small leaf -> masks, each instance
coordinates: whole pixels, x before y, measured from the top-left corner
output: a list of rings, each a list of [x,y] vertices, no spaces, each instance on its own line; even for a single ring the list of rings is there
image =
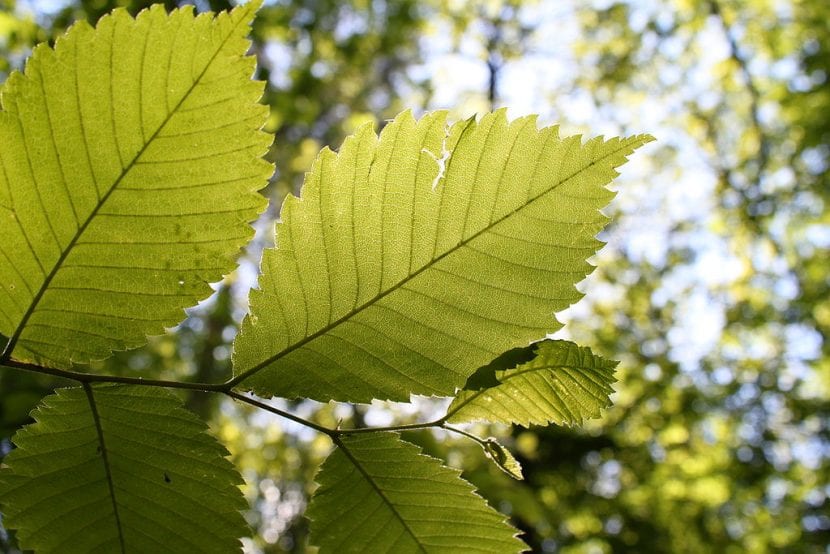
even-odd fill
[[[402,554],[427,552],[504,553],[521,551],[525,545],[515,536],[517,531],[505,521],[505,517],[488,506],[485,500],[476,494],[472,486],[460,478],[460,472],[443,466],[437,459],[421,454],[418,447],[400,440],[396,433],[380,432],[344,436],[339,441],[339,445],[322,466],[316,479],[320,486],[313,497],[307,513],[311,523],[311,542],[320,547],[320,554],[354,552]]]
[[[504,447],[493,438],[486,438],[482,444],[483,448],[487,454],[496,464],[500,469],[515,479],[520,480],[524,479],[521,466],[509,450]]]
[[[234,385],[261,395],[364,402],[377,398],[408,401],[411,394],[450,396],[466,382],[472,370],[508,349],[523,345],[561,327],[553,315],[583,296],[574,286],[594,269],[586,260],[603,244],[596,237],[608,220],[600,211],[614,195],[606,187],[632,152],[652,139],[648,135],[583,141],[578,137],[560,138],[556,127],[538,129],[533,116],[509,122],[503,110],[447,127],[445,112],[429,113],[418,121],[407,111],[385,126],[379,137],[366,125],[344,142],[338,154],[324,149],[308,174],[300,197],[286,197],[277,231],[278,247],[264,252],[259,288],[251,293],[251,313],[244,321],[234,346]]]
[[[447,421],[455,423],[477,421],[486,421],[527,426],[531,424],[546,425],[550,423],[573,425],[580,424],[586,419],[599,417],[601,409],[611,405],[609,397],[613,392],[611,384],[616,381],[613,375],[617,362],[606,360],[591,353],[590,349],[562,340],[546,340],[536,344],[536,358],[511,369],[496,371],[496,377],[500,384],[494,387],[477,390],[461,390],[447,410]]]
[[[259,157],[266,152],[272,139],[260,130],[269,110],[258,102],[264,84],[251,81],[256,59],[245,55],[250,43],[245,38],[258,1],[221,14],[194,16],[192,6],[166,14],[161,4],[143,11],[134,19],[122,8],[102,18],[94,29],[84,22],[77,23],[52,47],[38,45],[22,73],[14,72],[0,90],[0,334],[9,337],[5,357],[65,369],[73,363],[106,358],[111,352],[141,345],[148,334],[159,334],[185,317],[183,309],[212,294],[209,284],[234,270],[239,249],[254,235],[250,223],[265,207],[265,199],[256,191],[266,185],[273,167]]]
[[[45,399],[32,415],[37,422],[21,429],[13,439],[17,447],[3,460],[7,466],[0,469],[0,503],[6,527],[16,529],[21,546],[41,554],[63,554],[97,552],[198,552],[222,554],[241,550],[240,538],[249,532],[240,511],[248,506],[239,489],[242,479],[225,457],[228,452],[206,433],[205,423],[181,407],[179,399],[165,390],[139,386],[105,385],[60,390]]]

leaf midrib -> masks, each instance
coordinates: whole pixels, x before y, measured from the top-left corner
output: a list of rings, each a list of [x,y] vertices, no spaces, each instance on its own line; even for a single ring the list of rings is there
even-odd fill
[[[100,417],[94,397],[91,385],[88,383],[83,383],[83,387],[86,394],[89,405],[95,426],[100,448],[100,454],[103,463],[112,506],[113,514],[117,530],[120,549],[122,554],[126,553],[124,534],[119,512],[112,472]]]
[[[419,539],[414,532],[403,518],[393,503],[389,499],[375,482],[371,475],[365,469],[349,450],[347,446],[338,438],[334,438],[333,440],[352,464],[363,476],[373,489],[387,506],[402,525],[407,533],[411,536],[417,545],[420,551],[426,553],[427,551],[421,543]]]
[[[496,220],[491,221],[488,225],[460,242],[386,290],[378,294],[334,321],[323,327],[319,330],[277,353],[267,358],[253,367],[241,373],[227,382],[226,386],[233,388],[254,375],[266,367],[333,329],[400,288],[425,271],[431,268],[447,256],[457,251],[486,232],[491,230],[507,219],[513,216],[536,201],[603,161],[630,147],[629,142],[639,136],[635,136],[620,140],[620,147],[593,161],[529,200],[525,203]],[[451,155],[448,164],[453,159]]]
[[[122,170],[109,189],[102,197],[67,245],[35,295],[13,334],[9,339],[0,357],[0,363],[11,360],[14,349],[29,320],[36,310],[39,303],[54,278],[60,270],[77,242],[109,198],[150,145],[195,89],[227,42],[234,34],[239,25],[246,22],[247,18],[241,17],[232,27],[205,65],[205,66],[179,101],[168,114],[134,157]]]

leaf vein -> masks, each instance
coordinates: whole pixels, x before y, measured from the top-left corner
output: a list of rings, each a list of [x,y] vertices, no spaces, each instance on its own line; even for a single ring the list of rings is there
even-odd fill
[[[100,455],[104,466],[107,483],[110,494],[111,503],[119,540],[119,544],[121,553],[125,554],[125,540],[118,507],[110,464],[103,429],[94,396],[90,384],[86,382],[82,384],[90,407],[92,417],[98,437],[98,441],[101,449]]]
[[[311,334],[306,331],[305,338],[272,355],[250,368],[240,373],[228,382],[230,386],[236,386],[269,365],[274,361],[305,345],[366,308],[377,303],[381,299],[400,288],[413,279],[482,234],[499,225],[549,193],[556,188],[572,180],[594,166],[630,148],[627,144],[621,143],[618,147],[591,161],[563,179],[559,180],[535,196],[528,199],[525,203],[496,220],[490,225],[485,227],[433,259],[413,273],[407,276],[381,294],[371,298],[341,317]],[[541,153],[536,165],[540,165]],[[448,162],[452,161],[452,156]]]

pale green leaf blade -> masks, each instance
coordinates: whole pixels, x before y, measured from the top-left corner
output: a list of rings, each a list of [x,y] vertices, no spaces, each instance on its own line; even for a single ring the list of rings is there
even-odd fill
[[[342,437],[339,446],[324,463],[316,478],[319,486],[306,513],[311,521],[311,542],[320,547],[320,554],[355,552],[406,554],[412,552],[427,552],[504,553],[522,551],[526,546],[515,536],[517,531],[505,521],[505,517],[488,506],[485,500],[476,494],[472,486],[461,478],[458,470],[445,467],[437,459],[421,454],[418,447],[400,440],[396,433],[368,433]]]
[[[450,396],[463,384],[472,370],[511,347],[522,346],[560,327],[553,315],[581,297],[574,285],[593,269],[586,261],[602,243],[595,238],[607,220],[599,211],[614,195],[605,188],[629,154],[652,138],[647,135],[582,142],[580,137],[559,138],[556,128],[537,129],[534,117],[509,122],[502,110],[476,121],[460,122],[446,129],[446,113],[431,113],[417,121],[407,111],[386,126],[379,139],[367,125],[345,141],[338,155],[324,149],[307,177],[300,199],[288,196],[277,231],[278,247],[264,253],[260,289],[251,293],[251,316],[245,320],[234,347],[235,384],[263,395],[366,402],[374,398],[408,400],[411,393]]]
[[[447,409],[447,420],[454,423],[480,421],[528,426],[532,424],[545,425],[552,423],[563,425],[578,425],[587,419],[599,417],[602,409],[611,405],[609,397],[613,392],[612,384],[616,381],[613,373],[618,363],[593,354],[590,349],[563,340],[546,340],[534,345],[535,357],[531,360],[510,369],[494,371],[498,385],[474,390],[461,390]]]
[[[263,210],[265,201],[256,191],[267,183],[272,167],[259,157],[267,150],[271,138],[260,130],[268,110],[258,103],[263,85],[251,80],[256,60],[246,55],[248,26],[256,11],[256,2],[215,17],[206,14],[195,17],[190,7],[167,14],[159,4],[141,12],[135,20],[122,9],[102,18],[95,29],[83,22],[74,25],[55,47],[37,46],[23,73],[13,73],[2,88],[0,119],[0,298],[0,333],[10,338],[4,357],[58,367],[107,357],[112,350],[139,346],[148,334],[159,334],[184,318],[183,309],[212,293],[208,285],[234,269],[237,252],[254,234],[249,224]]]
[[[20,430],[13,439],[17,447],[3,460],[7,467],[0,468],[0,507],[5,527],[16,530],[22,547],[41,553],[129,552],[214,553],[223,554],[241,550],[240,538],[249,532],[240,511],[248,506],[240,491],[241,478],[226,458],[227,451],[206,433],[205,423],[181,407],[181,402],[166,390],[136,386],[106,385],[61,390],[45,399],[33,414],[36,422]]]
[[[520,480],[524,479],[521,465],[516,459],[510,451],[493,438],[486,438],[482,446],[488,457],[504,472],[515,479]]]

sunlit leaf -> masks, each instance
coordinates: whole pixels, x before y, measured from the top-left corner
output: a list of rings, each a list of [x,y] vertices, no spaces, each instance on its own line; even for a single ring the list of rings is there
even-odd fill
[[[550,423],[573,425],[580,424],[586,419],[598,417],[602,409],[611,405],[609,397],[613,392],[611,385],[615,382],[614,372],[617,362],[604,359],[593,354],[590,349],[562,340],[546,340],[527,348],[536,352],[532,360],[506,370],[495,370],[494,377],[499,382],[498,386],[460,391],[448,408],[447,417],[449,422],[487,421],[527,426],[531,424],[546,425]]]
[[[7,467],[0,468],[0,502],[4,526],[16,530],[21,545],[38,553],[139,552],[196,552],[224,554],[240,550],[239,538],[248,532],[240,511],[247,506],[238,487],[242,480],[225,457],[228,453],[206,433],[206,424],[182,408],[179,399],[164,390],[136,386],[108,385],[63,389],[45,399],[32,415],[37,422],[21,429],[13,439],[17,447],[3,460]]]
[[[323,465],[316,479],[321,486],[315,493],[307,512],[311,522],[311,542],[320,547],[320,553],[363,552],[405,554],[412,552],[507,553],[521,551],[525,547],[514,535],[518,532],[505,521],[505,517],[489,507],[483,499],[474,493],[473,487],[459,477],[459,471],[442,466],[440,461],[420,453],[417,446],[401,441],[396,433],[372,433],[342,437],[340,444]]]
[[[256,59],[246,56],[248,27],[257,7],[256,2],[223,14],[194,16],[190,6],[167,15],[159,4],[133,18],[121,9],[101,19],[95,29],[80,21],[52,47],[37,46],[23,73],[13,73],[3,87],[0,127],[0,332],[11,339],[5,353],[18,360],[60,367],[107,357],[111,351],[141,345],[147,334],[158,334],[184,317],[183,309],[212,293],[208,284],[234,269],[236,253],[254,234],[249,224],[264,207],[264,199],[255,191],[265,185],[272,167],[259,158],[267,149],[271,137],[259,131],[268,109],[258,103],[263,84],[251,81]]]
[[[472,370],[510,348],[523,345],[561,327],[552,314],[581,298],[574,285],[593,269],[586,261],[602,243],[595,238],[607,220],[599,211],[613,195],[606,187],[628,155],[651,138],[646,135],[582,142],[580,137],[560,138],[555,127],[538,130],[533,116],[508,122],[504,110],[446,128],[445,113],[432,113],[417,121],[407,111],[385,127],[379,139],[368,125],[344,143],[339,154],[324,149],[308,176],[300,198],[287,197],[277,231],[278,247],[264,253],[260,289],[251,294],[251,313],[236,340],[234,360],[237,385],[262,395],[365,402],[374,398],[408,400],[410,394],[449,395],[464,384]]]

